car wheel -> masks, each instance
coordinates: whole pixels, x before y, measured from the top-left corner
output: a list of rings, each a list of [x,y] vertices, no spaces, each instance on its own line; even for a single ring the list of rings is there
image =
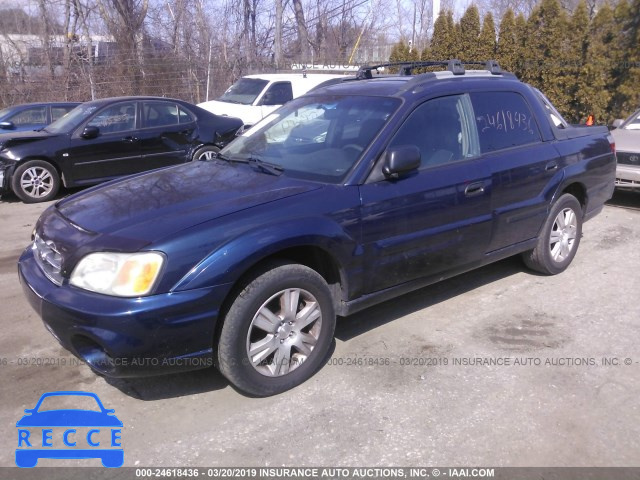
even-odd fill
[[[193,160],[211,160],[215,159],[217,154],[221,150],[214,146],[205,146],[200,148],[195,152],[193,156]]]
[[[58,191],[60,186],[60,177],[55,167],[46,161],[38,160],[32,160],[19,165],[14,172],[11,182],[12,190],[23,202],[28,203],[45,202],[54,198]]]
[[[332,341],[335,327],[335,315],[332,297],[328,286],[323,277],[308,267],[297,264],[275,264],[262,270],[251,279],[235,298],[225,317],[219,339],[217,360],[219,369],[228,380],[241,391],[257,396],[267,396],[283,392],[296,386],[308,379],[319,368],[325,357]]]
[[[570,265],[578,249],[582,232],[582,222],[583,214],[581,205],[575,197],[569,194],[563,194],[552,207],[538,240],[536,247],[532,250],[523,254],[524,261],[528,267],[539,272],[550,275],[561,273]]]

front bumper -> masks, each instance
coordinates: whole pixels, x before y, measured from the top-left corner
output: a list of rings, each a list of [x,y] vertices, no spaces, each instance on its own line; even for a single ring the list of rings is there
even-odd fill
[[[618,164],[616,170],[616,178],[615,185],[617,188],[640,189],[640,166],[636,166],[623,164]]]
[[[83,360],[95,371],[105,376],[116,377],[142,376],[205,368],[213,365],[213,342],[218,310],[231,286],[226,285],[136,298],[121,298],[102,295],[90,292],[65,284],[57,286],[46,277],[37,264],[29,247],[20,257],[18,265],[19,277],[25,294],[30,304],[41,317],[46,327],[66,349]]]

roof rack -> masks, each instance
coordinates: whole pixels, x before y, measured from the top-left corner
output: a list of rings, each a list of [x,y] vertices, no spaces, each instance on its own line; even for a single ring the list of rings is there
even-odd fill
[[[357,79],[369,79],[373,78],[372,71],[385,67],[399,67],[400,75],[405,76],[412,75],[412,69],[436,66],[446,66],[448,71],[452,72],[455,75],[465,75],[465,65],[475,65],[484,66],[487,71],[494,75],[499,75],[503,73],[501,68],[496,60],[488,60],[484,62],[480,61],[461,61],[457,59],[453,59],[445,61],[436,61],[430,60],[426,61],[404,62],[392,62],[373,65],[361,66],[357,74]]]

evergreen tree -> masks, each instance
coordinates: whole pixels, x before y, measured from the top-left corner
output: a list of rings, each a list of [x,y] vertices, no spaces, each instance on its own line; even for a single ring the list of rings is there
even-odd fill
[[[448,59],[450,55],[452,32],[448,21],[447,20],[447,11],[441,11],[434,24],[434,29],[429,50],[430,50],[431,59],[436,60],[444,60]]]
[[[587,52],[590,39],[588,10],[585,0],[580,0],[570,20],[569,27],[569,34],[563,38],[566,63],[562,67],[561,86],[569,97],[568,112],[568,119],[575,123],[581,123],[591,114],[589,102],[586,102],[581,93],[586,85],[586,68]]]
[[[570,112],[571,92],[566,92],[566,67],[568,63],[566,48],[565,36],[570,34],[566,15],[558,0],[542,0],[534,10],[527,22],[527,34],[523,54],[526,66],[522,75],[523,79],[543,91],[563,115]]]
[[[640,104],[640,0],[632,0],[631,4],[627,6],[627,16],[619,15],[622,27],[620,34],[621,40],[620,47],[624,54],[624,58],[619,65],[620,72],[619,91],[620,99],[619,97],[620,116],[625,117],[633,112]]]
[[[615,118],[608,110],[613,83],[612,68],[609,57],[615,48],[613,41],[615,37],[616,27],[613,16],[613,10],[605,3],[599,10],[592,21],[589,30],[589,39],[585,60],[575,92],[578,111],[584,115],[593,114],[596,123],[609,124]]]
[[[522,13],[521,13],[516,16],[515,23],[515,37],[516,41],[515,54],[516,63],[514,67],[513,72],[520,78],[524,78],[527,68],[525,50],[526,37],[528,32],[527,21]]]
[[[460,20],[460,45],[459,56],[461,60],[477,60],[480,55],[479,41],[480,31],[480,19],[478,10],[476,6],[473,4],[469,6]]]
[[[478,59],[483,60],[496,59],[496,38],[495,25],[492,14],[490,12],[485,15],[478,43]]]
[[[461,45],[461,29],[460,24],[455,22],[453,16],[453,11],[449,10],[447,13],[447,21],[448,27],[450,34],[450,38],[449,49],[447,55],[444,59],[452,59],[460,57]]]
[[[518,41],[515,22],[515,17],[513,11],[509,8],[505,13],[500,23],[496,57],[502,68],[507,71],[515,72],[518,59]]]
[[[390,62],[406,62],[410,61],[410,56],[409,49],[408,45],[402,40],[394,45],[391,53],[389,59]],[[399,70],[399,68],[390,67],[389,70],[390,73],[397,73]]]

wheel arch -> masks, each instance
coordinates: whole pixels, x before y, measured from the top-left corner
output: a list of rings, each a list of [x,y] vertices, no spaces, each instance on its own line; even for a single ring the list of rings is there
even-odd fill
[[[582,183],[575,181],[563,187],[557,196],[556,200],[563,194],[570,194],[576,198],[580,204],[582,208],[583,216],[586,210],[588,199],[586,188]]]
[[[257,259],[246,268],[243,273],[233,284],[224,299],[218,312],[218,320],[214,332],[213,344],[215,349],[217,344],[226,314],[237,296],[245,286],[258,276],[270,269],[273,265],[290,262],[303,265],[317,272],[326,281],[332,296],[335,310],[339,312],[339,306],[348,296],[347,278],[344,268],[335,256],[326,249],[317,245],[309,244],[301,244],[299,245],[291,246],[272,252]]]

